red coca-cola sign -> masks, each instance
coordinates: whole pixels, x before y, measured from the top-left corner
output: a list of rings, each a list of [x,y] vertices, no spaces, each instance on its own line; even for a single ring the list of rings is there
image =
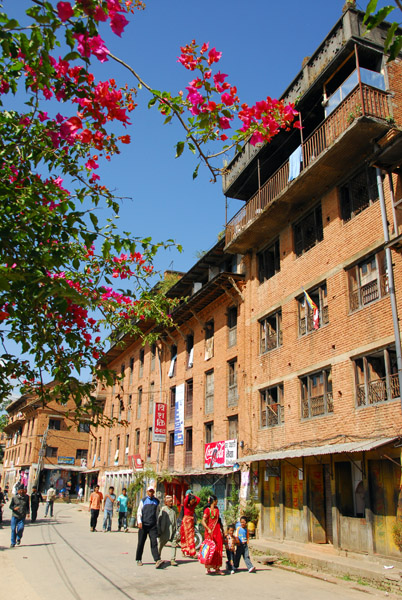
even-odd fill
[[[205,455],[204,460],[205,468],[211,468],[225,465],[225,441],[219,441],[205,444]]]

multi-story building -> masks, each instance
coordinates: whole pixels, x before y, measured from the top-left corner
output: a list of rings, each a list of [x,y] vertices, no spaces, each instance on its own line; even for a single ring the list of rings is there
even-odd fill
[[[387,64],[382,51],[387,25],[364,35],[363,13],[349,7],[285,91],[282,99],[295,102],[304,128],[279,133],[270,144],[244,147],[228,166],[223,178],[224,195],[244,201],[244,206],[227,224],[224,238],[180,279],[169,293],[185,299],[172,314],[176,327],[160,332],[156,344],[142,346],[140,340],[126,339],[124,346],[113,346],[107,355],[108,366],[125,375],[123,387],[102,391],[106,413],[126,415],[127,425],[97,432],[89,454],[93,469],[98,469],[105,484],[119,476],[131,479],[129,456],[134,456],[173,473],[173,491],[179,500],[188,485],[212,484],[222,501],[233,470],[230,459],[222,460],[223,447],[208,443],[236,440],[243,498],[250,494],[260,505],[259,534],[268,537],[333,544],[338,548],[390,555],[399,554],[391,529],[400,515],[401,378],[402,368],[398,311],[402,301],[402,273],[400,220],[402,144],[402,58]],[[157,399],[167,405],[167,443],[152,443],[153,405]],[[174,420],[179,403],[184,402],[184,424]]]
[[[104,415],[118,419],[113,428],[96,429],[89,450],[89,473],[99,471],[101,485],[106,488],[110,483],[119,489],[131,480],[132,466],[136,458],[158,470],[169,470],[173,479],[167,487],[179,503],[188,487],[198,490],[201,486],[213,484],[222,504],[226,494],[226,475],[233,472],[234,455],[227,461],[221,460],[220,466],[212,470],[205,460],[205,445],[228,440],[237,440],[243,384],[243,366],[246,359],[243,348],[239,343],[239,306],[241,302],[244,277],[241,257],[223,252],[223,238],[193,266],[168,292],[168,296],[186,299],[172,312],[175,327],[164,331],[148,323],[148,330],[158,334],[157,342],[143,345],[140,339],[127,338],[111,347],[106,356],[108,367],[124,377],[108,390],[99,390],[98,400],[104,402]],[[153,442],[154,406],[158,401],[167,405],[167,426],[166,443]],[[182,425],[175,425],[175,415],[178,406],[182,406]],[[247,411],[244,407],[244,422],[247,418]]]
[[[4,429],[6,436],[3,469],[3,485],[8,484],[10,491],[15,482],[19,482],[27,487],[29,493],[33,485],[37,485],[44,494],[52,484],[58,491],[66,489],[72,494],[76,494],[77,485],[84,483],[85,478],[84,473],[87,469],[89,430],[89,423],[76,424],[71,417],[75,407],[73,399],[63,405],[53,401],[44,406],[35,395],[26,394],[11,402],[6,408],[10,420]]]
[[[396,311],[402,302],[402,263],[398,249],[399,237],[398,201],[401,197],[400,167],[402,160],[402,60],[387,64],[382,51],[386,27],[363,36],[362,13],[349,8],[339,20],[284,93],[283,100],[295,102],[304,129],[280,133],[271,144],[258,148],[247,147],[229,164],[223,183],[225,194],[245,201],[244,206],[227,225],[225,251],[245,254],[246,283],[244,307],[245,337],[248,341],[247,393],[252,411],[250,446],[238,462],[250,467],[254,493],[261,503],[260,531],[263,536],[324,543],[329,542],[340,548],[385,554],[399,554],[392,533],[400,500],[401,370],[399,325]]]

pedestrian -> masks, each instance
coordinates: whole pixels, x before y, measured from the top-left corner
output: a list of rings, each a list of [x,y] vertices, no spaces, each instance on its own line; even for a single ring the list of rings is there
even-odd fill
[[[94,491],[91,494],[89,500],[89,506],[88,510],[89,510],[91,514],[90,521],[90,530],[95,533],[96,527],[99,514],[103,499],[103,494],[99,490],[99,485],[95,485]]]
[[[165,504],[162,508],[159,514],[158,521],[159,555],[161,556],[163,548],[169,540],[171,543],[171,559],[170,561],[172,566],[179,566],[176,561],[177,541],[177,515],[175,510],[173,507],[173,497],[170,495],[165,495]]]
[[[103,532],[111,532],[113,512],[113,508],[116,497],[114,493],[114,487],[110,485],[108,494],[105,495],[103,503],[104,514],[103,525]]]
[[[207,574],[211,573],[211,568],[214,569],[215,573],[221,575],[225,574],[219,569],[222,565],[223,539],[219,514],[219,510],[217,506],[218,501],[216,495],[211,495],[208,499],[208,505],[204,510],[202,522],[205,529],[205,534],[204,539],[212,540],[215,544],[215,550],[211,558],[205,566],[207,570]]]
[[[50,517],[53,517],[53,513],[54,503],[56,496],[56,491],[52,484],[51,487],[48,489],[46,497],[45,514],[44,516],[47,517],[49,512],[50,512]]]
[[[234,566],[235,555],[238,542],[235,536],[235,526],[236,525],[232,524],[228,526],[226,534],[224,537],[224,543],[225,545],[227,558],[226,567],[227,572],[233,574],[235,573]]]
[[[118,516],[118,532],[123,528],[125,532],[128,532],[127,519],[128,500],[127,493],[127,489],[123,487],[122,494],[117,498]]]
[[[153,486],[147,487],[147,494],[140,502],[137,513],[137,524],[139,529],[136,556],[137,566],[142,566],[142,557],[145,544],[148,535],[149,535],[152,555],[155,561],[156,568],[160,568],[162,566],[163,562],[158,551],[157,534],[157,524],[159,508],[159,501],[155,496],[155,491]]]
[[[247,518],[243,516],[240,519],[240,525],[236,529],[235,535],[238,541],[238,545],[237,545],[234,564],[235,570],[239,568],[240,558],[243,556],[247,568],[250,573],[254,573],[256,570],[251,561],[249,555],[249,549],[248,545],[249,537],[249,532],[247,526]]]
[[[180,527],[181,548],[182,552],[185,556],[194,557],[196,556],[195,540],[194,536],[195,524],[195,509],[201,500],[197,496],[193,495],[191,490],[187,490],[182,509],[183,514]]]
[[[31,509],[31,521],[32,523],[36,522],[39,503],[43,502],[43,498],[41,494],[38,490],[36,486],[33,486],[31,495],[30,499]]]
[[[80,485],[78,491],[77,495],[79,503],[80,502],[84,501],[83,500],[84,489],[83,489],[82,485]]]
[[[3,505],[5,504],[6,500],[6,498],[0,486],[0,524],[2,523],[3,513]]]
[[[26,516],[29,514],[29,497],[26,493],[25,489],[22,485],[18,491],[17,495],[13,496],[9,507],[12,512],[11,523],[11,542],[10,547],[15,547],[15,545],[20,545],[23,534]]]

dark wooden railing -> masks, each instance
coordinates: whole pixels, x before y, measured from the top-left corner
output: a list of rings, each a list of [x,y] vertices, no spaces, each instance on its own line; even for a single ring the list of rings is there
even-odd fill
[[[387,92],[362,84],[361,89],[358,85],[329,116],[304,142],[302,147],[303,153],[303,169],[307,168],[323,151],[330,147],[343,132],[350,126],[354,119],[364,115],[384,119],[390,116],[387,99]],[[289,182],[289,160],[287,160],[233,218],[229,222],[226,227],[225,241],[228,245],[246,227],[259,216],[261,212],[279,196],[291,182]]]
[[[379,403],[399,397],[400,393],[399,381],[398,374],[394,374],[389,377],[388,384],[386,377],[371,381],[367,383],[367,391],[365,384],[357,384],[357,406],[365,406]]]

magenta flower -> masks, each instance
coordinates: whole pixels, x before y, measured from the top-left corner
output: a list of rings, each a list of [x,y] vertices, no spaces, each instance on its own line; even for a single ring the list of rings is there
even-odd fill
[[[100,6],[98,6],[95,8],[94,15],[94,20],[99,22],[103,22],[107,20],[108,16],[107,15]]]
[[[128,20],[121,14],[117,12],[112,15],[110,25],[112,30],[116,35],[121,36],[121,35],[124,30],[124,29],[128,23]]]
[[[58,2],[57,7],[58,16],[63,23],[73,16],[74,13],[71,4],[68,2]]]
[[[88,39],[88,45],[92,54],[102,63],[108,61],[108,56],[109,52],[104,42],[100,36],[95,36]]]
[[[212,48],[209,52],[207,61],[209,65],[210,65],[215,62],[219,62],[220,59],[222,55],[222,52],[217,52],[215,48]]]
[[[219,71],[213,77],[213,78],[215,85],[219,83],[223,83],[225,79],[226,79],[228,75],[226,74],[224,74]]]
[[[229,129],[230,127],[230,122],[229,118],[225,117],[220,117],[219,120],[219,127],[222,129]]]

